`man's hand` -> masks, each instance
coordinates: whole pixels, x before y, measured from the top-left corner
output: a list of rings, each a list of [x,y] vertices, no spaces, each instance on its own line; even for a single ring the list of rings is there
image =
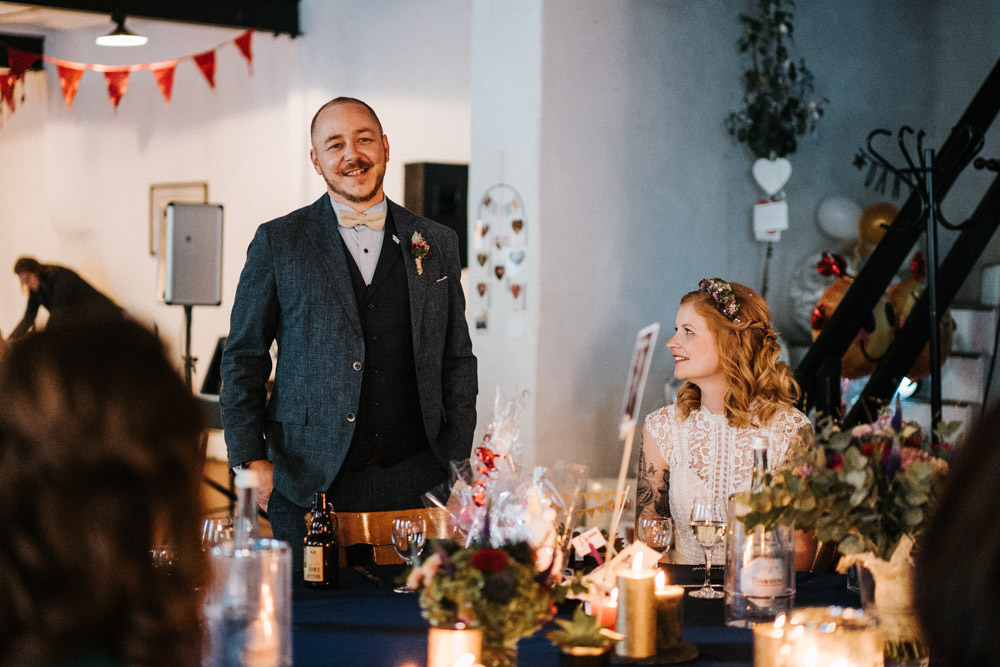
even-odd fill
[[[255,499],[257,504],[261,510],[266,511],[270,495],[273,489],[273,465],[270,461],[264,460],[255,460],[247,463],[248,468],[257,472],[259,484],[256,490]]]

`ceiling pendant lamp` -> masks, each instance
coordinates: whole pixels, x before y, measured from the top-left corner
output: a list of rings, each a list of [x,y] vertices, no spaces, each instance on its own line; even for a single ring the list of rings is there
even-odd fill
[[[111,32],[96,39],[97,44],[103,46],[125,47],[130,46],[140,46],[148,43],[148,37],[134,33],[127,29],[124,24],[126,18],[124,14],[117,13],[112,15],[112,20],[117,24],[115,29]]]

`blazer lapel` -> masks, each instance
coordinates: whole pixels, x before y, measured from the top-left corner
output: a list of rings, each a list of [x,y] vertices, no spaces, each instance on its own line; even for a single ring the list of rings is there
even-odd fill
[[[420,346],[420,336],[425,297],[425,276],[417,274],[415,261],[410,250],[412,234],[416,231],[422,231],[417,228],[415,216],[404,208],[387,199],[390,214],[392,215],[399,239],[399,251],[406,271],[409,294],[411,318],[411,325],[415,355],[418,351]]]
[[[345,249],[337,227],[337,222],[328,195],[324,193],[310,209],[308,235],[318,250],[328,270],[332,291],[345,310],[347,317],[359,335],[363,335],[362,327],[351,280]]]

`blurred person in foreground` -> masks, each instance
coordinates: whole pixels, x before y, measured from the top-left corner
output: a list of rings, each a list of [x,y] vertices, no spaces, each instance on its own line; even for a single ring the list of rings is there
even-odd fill
[[[173,667],[199,664],[201,638],[199,589],[208,571],[199,536],[202,417],[198,405],[168,361],[160,341],[136,323],[117,318],[53,325],[14,344],[0,365],[0,533],[0,665],[95,666],[135,665]],[[169,544],[177,551],[174,567],[155,569],[150,549]]]
[[[763,432],[769,437],[768,468],[777,469],[785,462],[791,445],[810,446],[813,439],[809,418],[793,406],[799,390],[788,366],[779,360],[780,348],[764,298],[748,287],[709,277],[699,282],[699,289],[683,295],[676,318],[674,336],[666,343],[674,358],[674,377],[685,382],[673,403],[645,417],[637,480],[637,518],[659,515],[673,517],[677,525],[686,527],[695,498],[709,495],[724,505],[731,494],[749,488],[753,463],[752,437]],[[676,563],[701,564],[705,554],[689,529],[676,530]],[[712,560],[723,563],[724,545],[720,545]]]
[[[10,343],[20,339],[34,327],[39,307],[44,307],[49,313],[48,326],[80,317],[110,317],[123,315],[123,311],[115,302],[92,286],[70,268],[49,264],[42,264],[32,257],[23,256],[16,260],[13,271],[28,294],[28,301],[24,315],[9,337]]]
[[[1000,506],[1000,448],[996,439],[1000,428],[1000,405],[996,405],[982,420],[953,454],[945,487],[927,529],[916,544],[915,600],[922,628],[929,645],[932,664],[955,667],[1000,665],[1000,653],[997,649],[997,629],[1000,625],[1000,524],[997,520],[997,511]]]

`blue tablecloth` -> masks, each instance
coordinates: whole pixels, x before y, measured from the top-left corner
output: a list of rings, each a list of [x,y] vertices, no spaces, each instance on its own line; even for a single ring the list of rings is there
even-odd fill
[[[337,665],[356,667],[421,667],[426,664],[427,623],[420,615],[418,595],[393,593],[392,579],[402,571],[399,567],[381,567],[371,570],[387,583],[380,587],[351,568],[341,570],[340,588],[329,591],[317,591],[296,587],[293,593],[294,660],[296,667],[327,667]],[[699,658],[684,664],[702,667],[752,666],[752,631],[724,626],[724,606],[722,600],[700,600],[684,596],[684,640],[698,646]],[[859,596],[847,590],[845,576],[800,574],[797,580],[796,606],[838,605],[859,607]],[[557,651],[544,636],[546,629],[518,644],[519,667],[543,667],[558,664]]]

